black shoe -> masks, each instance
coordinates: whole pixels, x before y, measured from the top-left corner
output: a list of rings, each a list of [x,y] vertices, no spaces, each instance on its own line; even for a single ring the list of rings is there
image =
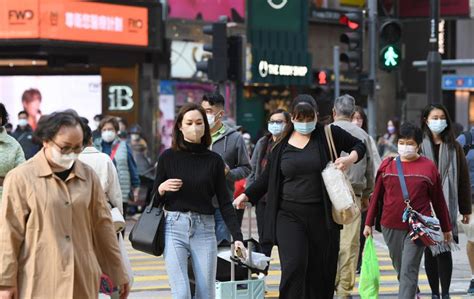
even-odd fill
[[[468,294],[474,294],[474,279],[470,281],[470,285],[467,291]]]
[[[444,295],[442,295],[442,299],[450,299],[450,295],[448,294]]]
[[[432,299],[440,299],[440,296],[438,295],[432,295]]]

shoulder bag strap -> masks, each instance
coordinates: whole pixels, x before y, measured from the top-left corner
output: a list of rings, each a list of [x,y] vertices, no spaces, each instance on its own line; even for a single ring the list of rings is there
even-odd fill
[[[399,155],[396,159],[396,161],[398,176],[400,183],[405,203],[409,204],[410,202],[409,195],[404,175],[401,161],[400,157]]]
[[[17,141],[20,142],[23,140],[28,133],[29,132],[24,132],[18,137]]]
[[[329,149],[330,157],[332,162],[334,162],[338,157],[337,152],[334,145],[334,142],[331,129],[331,125],[327,125],[326,127],[325,125],[325,133]]]
[[[113,146],[110,157],[112,161],[113,159],[114,161],[114,158],[117,152],[119,145],[120,147],[120,142],[118,143],[117,144]]]

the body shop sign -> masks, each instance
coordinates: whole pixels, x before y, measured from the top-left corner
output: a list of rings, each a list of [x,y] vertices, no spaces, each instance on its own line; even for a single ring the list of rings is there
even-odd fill
[[[256,83],[267,83],[285,85],[307,85],[311,83],[312,75],[310,71],[311,67],[311,55],[304,51],[293,51],[295,52],[259,49],[254,48],[252,52],[252,75],[251,82]]]
[[[301,77],[305,77],[308,72],[308,67],[304,66],[287,65],[281,64],[272,64],[262,59],[259,63],[259,73],[262,78],[266,78],[268,76],[280,76]]]
[[[248,36],[252,47],[251,64],[251,77],[250,82],[255,83],[263,83],[279,85],[311,85],[312,75],[310,71],[311,67],[311,56],[308,52],[307,46],[308,40],[307,36],[308,30],[308,6],[306,1],[274,0],[261,0],[257,1],[248,1]]]
[[[45,39],[100,43],[118,44],[138,46],[148,46],[148,13],[147,8],[118,5],[85,2],[25,0],[20,1],[0,0],[1,13],[0,22],[0,38],[15,39],[19,38],[26,39]]]

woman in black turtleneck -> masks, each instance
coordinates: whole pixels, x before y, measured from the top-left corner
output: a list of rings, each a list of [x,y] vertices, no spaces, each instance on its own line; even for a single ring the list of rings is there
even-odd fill
[[[217,247],[214,224],[214,213],[215,209],[212,203],[212,198],[216,196],[225,221],[232,234],[236,247],[246,252],[242,240],[242,235],[232,203],[227,191],[224,171],[226,166],[220,156],[207,149],[211,143],[210,130],[205,111],[198,105],[191,103],[183,106],[177,117],[173,132],[173,141],[172,148],[164,152],[159,158],[154,190],[158,191],[157,197],[159,202],[164,202],[166,212],[165,247],[164,256],[171,287],[173,298],[191,298],[188,276],[188,255],[192,260],[196,282],[195,298],[215,298],[215,282],[217,262]]]

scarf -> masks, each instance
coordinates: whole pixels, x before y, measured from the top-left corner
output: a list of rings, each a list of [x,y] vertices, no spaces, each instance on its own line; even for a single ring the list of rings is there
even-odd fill
[[[457,157],[455,148],[449,148],[447,144],[441,142],[437,166],[440,174],[443,192],[448,208],[451,221],[454,240],[458,241],[458,229],[457,225],[458,209],[458,180]],[[436,164],[435,154],[432,143],[429,137],[425,136],[422,143],[421,149],[424,156],[432,161]]]

